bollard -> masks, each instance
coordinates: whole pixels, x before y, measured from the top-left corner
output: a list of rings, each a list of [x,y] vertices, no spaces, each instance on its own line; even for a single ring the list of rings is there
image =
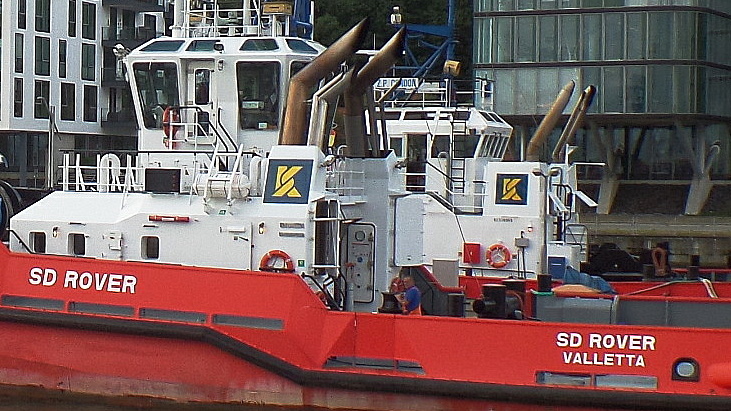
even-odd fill
[[[552,288],[552,279],[551,275],[545,274],[539,274],[537,275],[538,283],[538,290],[536,291],[543,292],[551,292]]]
[[[655,269],[654,265],[652,264],[643,264],[642,271],[643,280],[646,281],[650,280],[654,277]]]

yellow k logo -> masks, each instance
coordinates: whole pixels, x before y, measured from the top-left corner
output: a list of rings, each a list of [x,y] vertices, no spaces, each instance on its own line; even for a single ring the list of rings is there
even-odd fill
[[[274,192],[271,196],[276,197],[283,197],[298,198],[302,196],[295,186],[295,175],[304,167],[300,166],[278,166]]]
[[[502,193],[501,200],[518,201],[522,201],[522,199],[518,193],[517,187],[522,180],[521,178],[504,178],[503,181]]]

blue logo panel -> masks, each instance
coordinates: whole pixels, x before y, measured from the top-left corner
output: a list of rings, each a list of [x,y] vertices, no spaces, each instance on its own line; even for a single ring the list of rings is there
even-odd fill
[[[263,199],[264,203],[275,203],[306,204],[308,200],[313,163],[312,160],[269,160],[266,186]]]
[[[527,205],[528,180],[528,174],[497,174],[496,191],[495,204],[514,205]]]

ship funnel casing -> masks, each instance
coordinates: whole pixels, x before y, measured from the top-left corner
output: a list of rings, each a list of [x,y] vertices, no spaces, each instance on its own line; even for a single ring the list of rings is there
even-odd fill
[[[575,82],[571,79],[562,89],[539,125],[536,131],[530,140],[526,149],[526,161],[539,161],[539,156],[540,149],[555,127],[569,101],[575,86]]]
[[[406,30],[402,27],[357,73],[344,94],[345,105],[344,120],[346,128],[347,143],[349,154],[356,157],[365,157],[365,128],[363,99],[366,91],[396,63],[402,56]]]
[[[358,50],[365,38],[369,24],[369,19],[365,18],[336,41],[322,53],[290,79],[290,83],[279,141],[283,145],[306,145],[307,117],[308,110],[307,101],[311,88],[320,80],[330,73],[336,71],[338,67]]]

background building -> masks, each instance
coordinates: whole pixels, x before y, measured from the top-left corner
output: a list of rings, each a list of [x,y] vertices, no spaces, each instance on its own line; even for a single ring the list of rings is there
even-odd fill
[[[731,139],[729,132],[731,121],[731,3],[722,0],[474,0],[474,67],[476,76],[494,80],[494,108],[517,128],[512,154],[519,159],[528,140],[560,89],[571,79],[578,83],[570,107],[581,89],[594,84],[598,91],[585,122],[574,143],[578,148],[573,155],[574,161],[607,163],[603,173],[591,168],[583,169],[581,176],[585,188],[601,198],[597,214],[587,214],[584,219],[597,234],[595,242],[613,241],[630,248],[649,247],[657,241],[670,240],[676,260],[684,262],[687,254],[698,254],[715,263],[725,262],[731,248],[729,217],[731,213]],[[557,131],[545,149],[544,158],[548,160],[558,135]]]
[[[124,79],[113,50],[116,43],[131,48],[161,33],[164,26],[162,18],[163,0],[18,0],[1,2],[0,74],[0,152],[7,158],[7,167],[0,171],[0,178],[20,187],[43,187],[46,183],[48,136],[53,133],[53,151],[68,149],[96,151],[134,149],[136,145],[136,130],[129,87]],[[55,158],[55,164],[60,164],[60,158]]]

